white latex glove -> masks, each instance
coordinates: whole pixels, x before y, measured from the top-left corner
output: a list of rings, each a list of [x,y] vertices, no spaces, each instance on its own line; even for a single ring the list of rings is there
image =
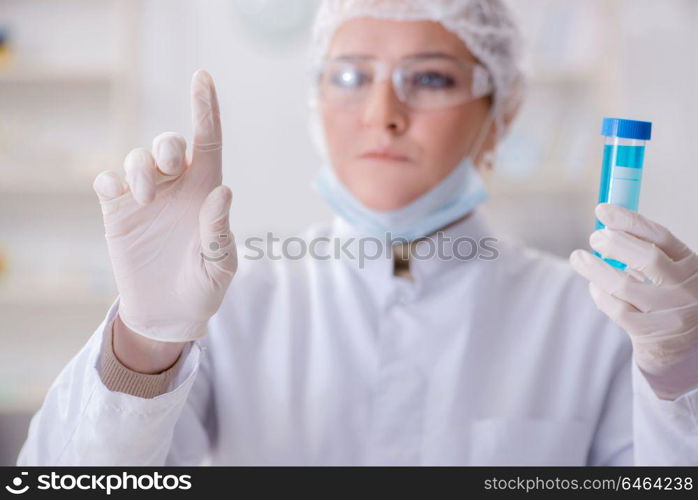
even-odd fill
[[[591,253],[583,250],[575,250],[570,256],[570,261],[576,271],[589,280],[590,293],[598,308],[629,334],[633,345],[635,361],[658,396],[663,399],[673,399],[698,387],[698,256],[664,227],[639,214],[619,206],[600,204],[595,211],[597,217],[607,227],[592,233],[589,240],[592,248],[605,257],[618,260],[627,265],[626,272],[613,267]],[[631,272],[642,278],[632,277]]]
[[[124,160],[125,182],[119,172],[107,171],[98,175],[93,186],[99,198],[102,210],[107,244],[120,297],[119,316],[128,328],[146,337],[160,341],[184,342],[205,336],[207,321],[218,309],[237,267],[237,255],[233,236],[229,228],[229,212],[232,196],[230,189],[222,184],[222,147],[219,109],[213,80],[207,72],[200,70],[194,74],[191,86],[191,97],[194,137],[190,157],[186,153],[186,141],[182,136],[169,132],[155,138],[151,151],[142,148],[131,151]]]

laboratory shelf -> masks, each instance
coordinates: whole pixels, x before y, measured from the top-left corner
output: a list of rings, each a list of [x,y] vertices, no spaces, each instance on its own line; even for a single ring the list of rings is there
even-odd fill
[[[45,290],[34,292],[29,291],[5,290],[0,289],[0,307],[5,308],[30,307],[60,307],[64,308],[103,307],[109,307],[116,297],[116,294],[107,296],[100,294],[78,293],[67,293],[63,290],[59,290],[51,291]]]
[[[79,199],[86,198],[96,203],[98,201],[97,196],[89,183],[85,186],[80,185],[56,186],[38,186],[34,185],[18,186],[11,185],[7,186],[0,185],[0,197],[7,199],[4,197],[15,197],[34,196],[39,195],[44,196],[67,197],[75,197]]]
[[[116,84],[119,78],[119,74],[105,70],[103,71],[78,68],[74,69],[66,68],[47,69],[43,68],[0,68],[0,84],[49,84],[51,85],[59,83],[78,84],[98,84],[111,85]]]

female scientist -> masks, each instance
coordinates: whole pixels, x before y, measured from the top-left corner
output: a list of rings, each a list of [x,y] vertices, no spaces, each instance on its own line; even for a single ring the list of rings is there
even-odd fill
[[[314,184],[337,214],[331,226],[313,225],[300,236],[310,251],[302,258],[239,258],[228,220],[232,191],[222,183],[221,127],[212,77],[200,70],[192,80],[194,133],[189,156],[184,137],[169,132],[155,138],[152,150],[135,149],[125,159],[125,175],[104,171],[95,181],[119,296],[91,338],[59,375],[34,418],[17,463],[29,465],[320,464],[546,464],[551,465],[698,464],[698,257],[663,227],[631,211],[603,204],[595,212],[608,228],[592,234],[590,245],[604,255],[627,263],[633,272],[622,272],[582,249],[571,254],[572,270],[565,260],[493,236],[477,207],[486,197],[478,171],[490,166],[492,153],[515,115],[523,94],[518,31],[501,0],[331,0],[323,2],[316,19],[313,47],[317,71],[312,112],[317,140],[326,161]]]

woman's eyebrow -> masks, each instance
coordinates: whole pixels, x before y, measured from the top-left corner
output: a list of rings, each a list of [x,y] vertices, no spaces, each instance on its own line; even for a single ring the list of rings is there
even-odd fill
[[[357,53],[359,54],[346,53],[348,54],[340,54],[333,57],[331,58],[334,59],[350,60],[355,59],[376,59],[376,57],[368,54],[363,54]]]
[[[459,59],[459,56],[452,53],[441,51],[429,51],[425,52],[421,52],[405,55],[401,59],[425,58],[432,57],[437,57],[455,59]],[[375,55],[360,53],[345,53],[334,56],[333,59],[351,60],[354,59],[378,59]]]
[[[421,52],[408,55],[403,58],[416,58],[437,57],[457,59],[459,57],[456,55],[448,52],[438,51],[430,51],[426,52]]]

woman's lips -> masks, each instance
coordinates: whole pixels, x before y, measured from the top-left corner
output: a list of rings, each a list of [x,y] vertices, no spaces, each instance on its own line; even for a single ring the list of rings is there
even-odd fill
[[[374,150],[368,151],[360,156],[360,158],[376,160],[382,161],[401,162],[409,161],[408,157],[396,151],[387,149],[378,149]]]

